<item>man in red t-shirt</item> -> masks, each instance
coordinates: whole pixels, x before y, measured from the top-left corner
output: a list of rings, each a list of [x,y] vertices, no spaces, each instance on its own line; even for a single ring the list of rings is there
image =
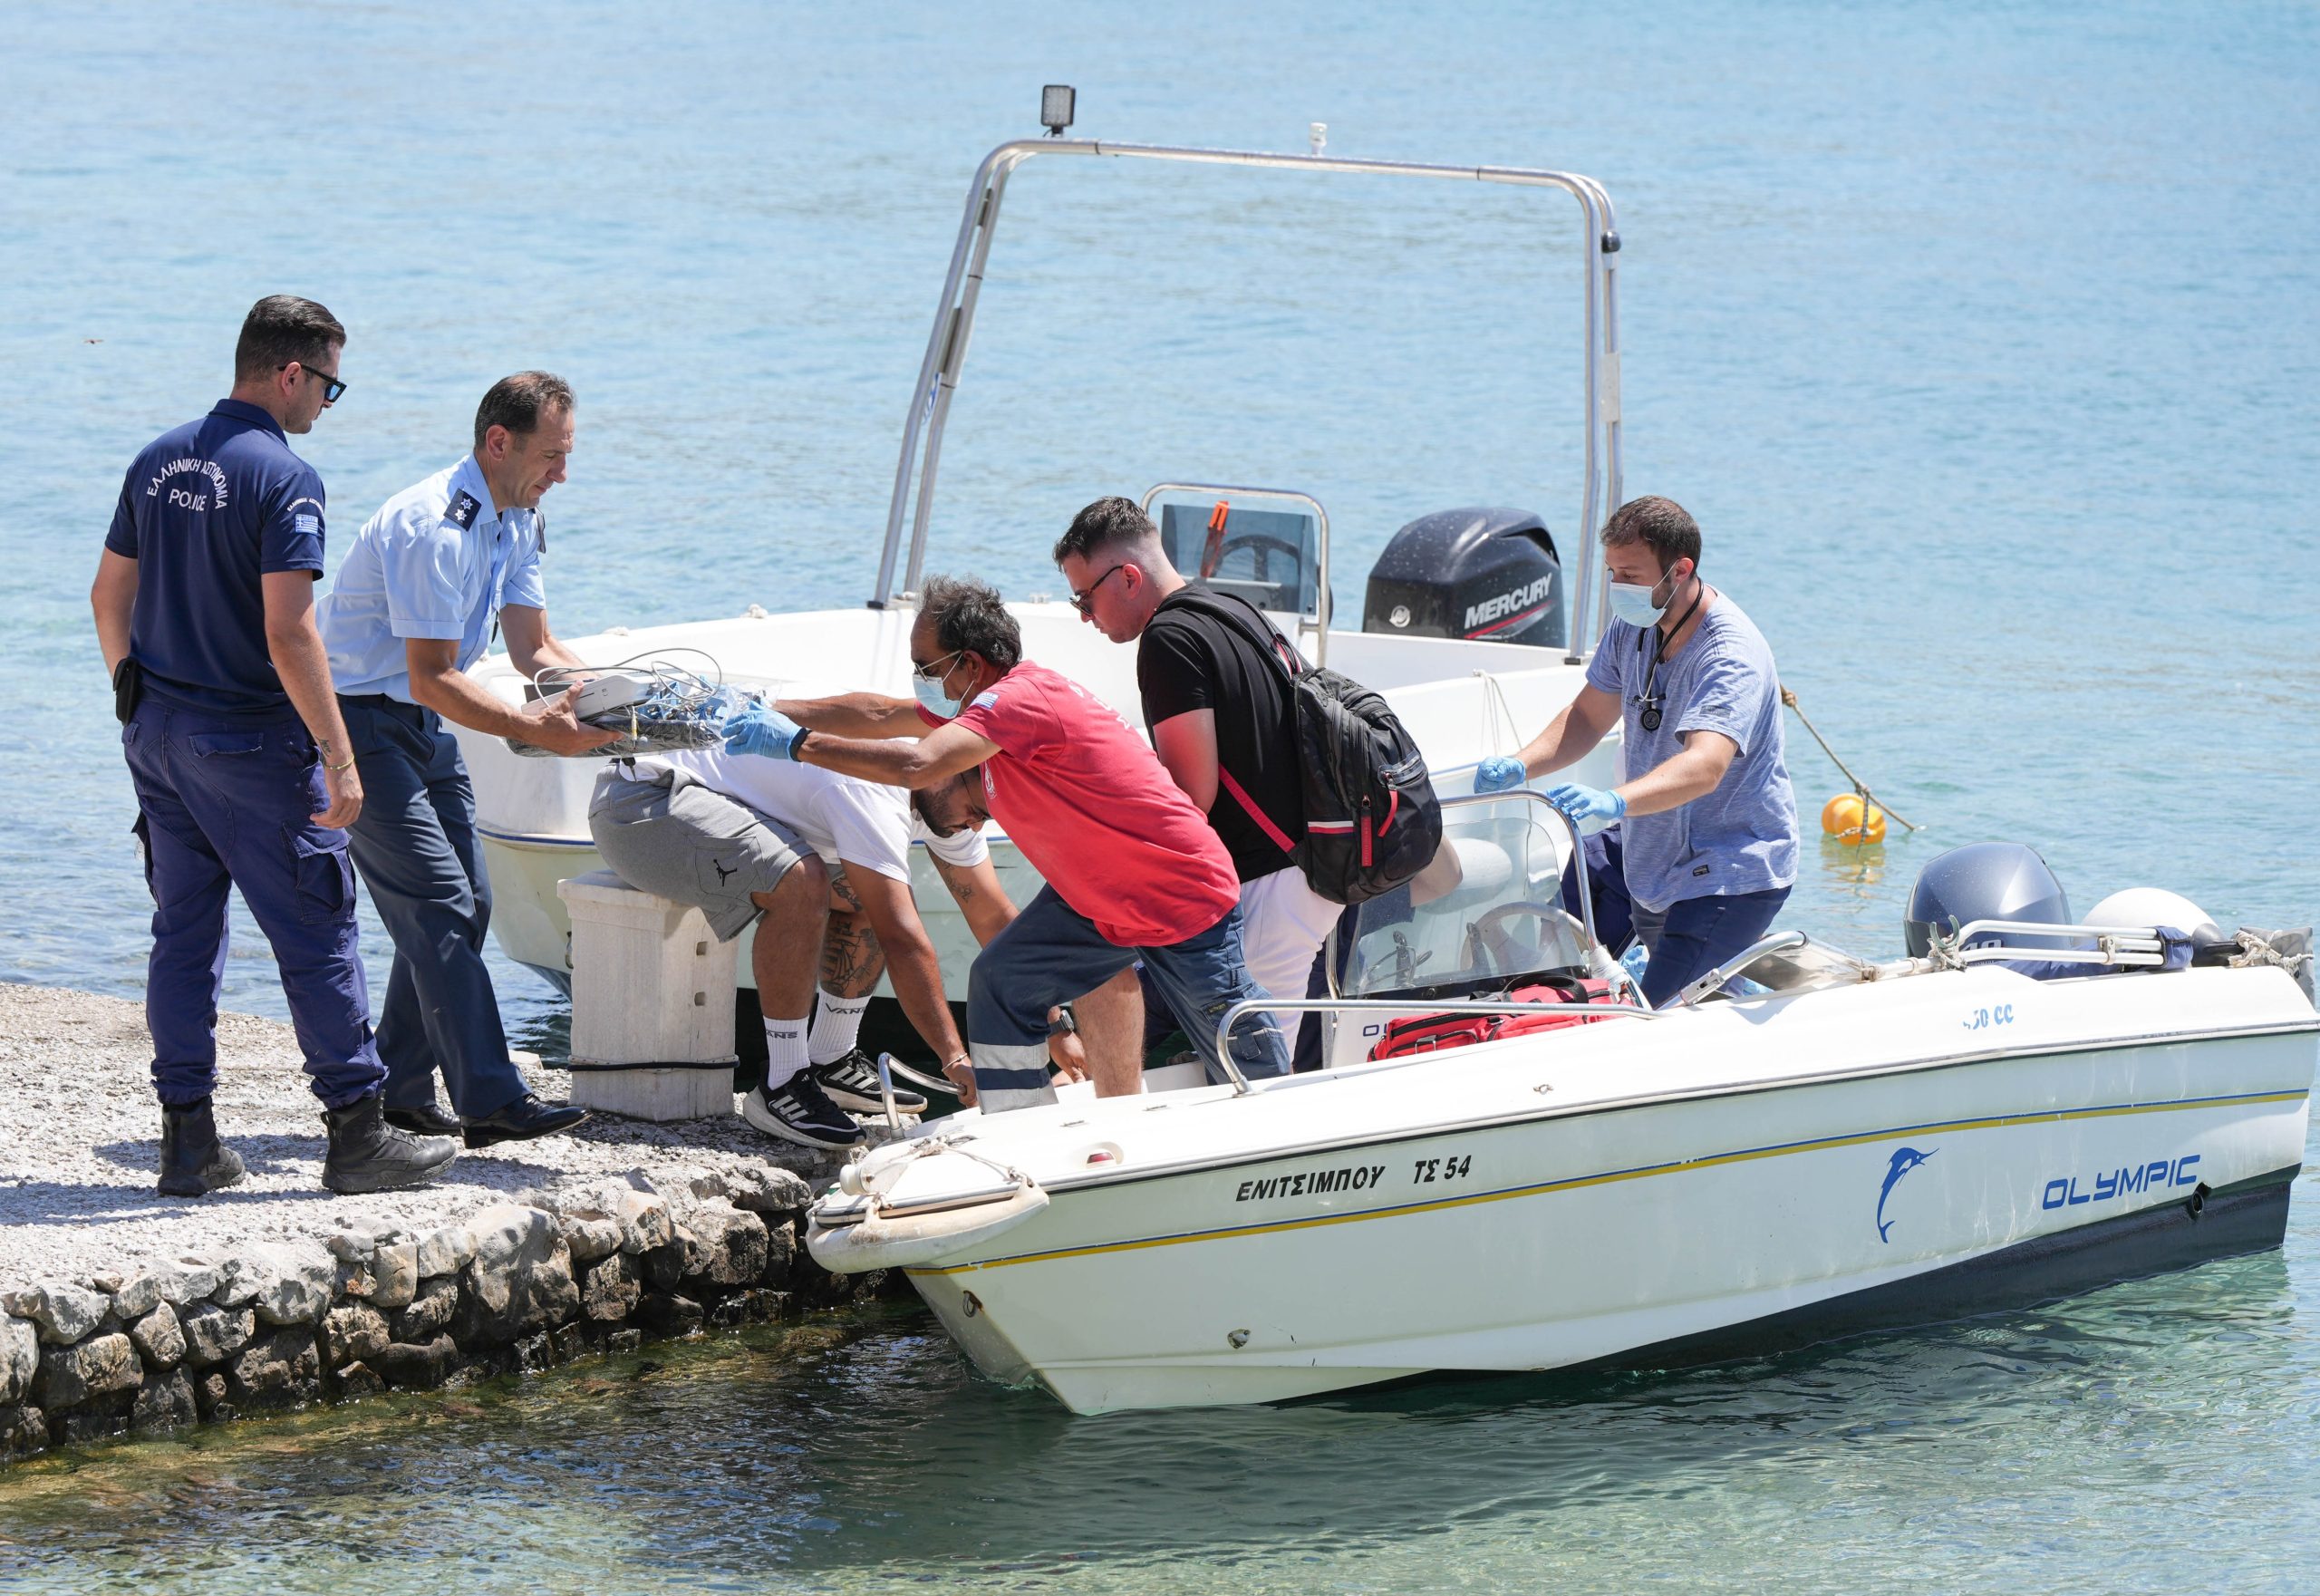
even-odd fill
[[[732,751],[788,759],[899,787],[923,788],[980,766],[986,808],[1048,885],[973,962],[966,1028],[979,1100],[986,1112],[1054,1101],[1047,1073],[1047,1017],[1053,1005],[1084,995],[1139,959],[1190,1039],[1217,1073],[1216,1025],[1233,1002],[1262,996],[1243,966],[1238,875],[1219,837],[1120,715],[1076,682],[1020,657],[1020,632],[994,590],[977,583],[938,577],[926,581],[910,640],[916,704],[867,693],[747,708],[725,726]],[[1288,1073],[1281,1035],[1262,1015],[1251,1015],[1232,1038],[1232,1057],[1251,1079]]]

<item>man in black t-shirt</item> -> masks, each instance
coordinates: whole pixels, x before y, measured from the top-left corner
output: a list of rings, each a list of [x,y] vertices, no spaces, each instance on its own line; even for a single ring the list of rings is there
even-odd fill
[[[1286,658],[1267,658],[1248,629],[1271,627],[1252,607],[1188,583],[1171,565],[1155,527],[1133,500],[1113,496],[1080,510],[1053,552],[1077,609],[1112,642],[1138,642],[1137,672],[1143,710],[1155,750],[1179,787],[1200,807],[1226,846],[1240,878],[1244,961],[1257,985],[1272,998],[1302,998],[1318,949],[1341,911],[1311,890],[1290,853],[1304,833],[1302,798]],[[1296,1026],[1281,1024],[1284,1038],[1293,1041]]]

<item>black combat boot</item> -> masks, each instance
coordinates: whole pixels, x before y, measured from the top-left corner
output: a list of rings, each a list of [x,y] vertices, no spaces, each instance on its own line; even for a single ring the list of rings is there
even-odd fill
[[[324,1110],[330,1145],[323,1174],[324,1185],[336,1194],[350,1195],[415,1186],[430,1181],[455,1159],[458,1146],[449,1137],[417,1136],[384,1124],[382,1093],[375,1091],[343,1108]]]
[[[158,1189],[161,1195],[191,1198],[242,1181],[246,1171],[240,1156],[218,1140],[209,1098],[184,1106],[164,1106]]]

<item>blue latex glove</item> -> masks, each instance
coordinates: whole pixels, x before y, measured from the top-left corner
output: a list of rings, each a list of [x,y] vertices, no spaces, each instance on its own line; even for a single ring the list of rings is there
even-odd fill
[[[728,751],[781,759],[793,759],[795,743],[803,733],[795,721],[763,704],[753,701],[724,721],[720,729]]]
[[[1509,790],[1522,786],[1526,779],[1526,771],[1521,759],[1508,756],[1494,756],[1483,759],[1477,767],[1473,789],[1474,793],[1481,794]]]
[[[1627,814],[1627,800],[1615,791],[1594,788],[1576,784],[1561,784],[1549,789],[1544,796],[1576,824],[1585,826],[1593,823],[1598,829],[1617,823]]]
[[[2162,945],[2161,951],[2164,962],[2160,968],[2164,972],[2177,972],[2190,967],[2193,952],[2192,942],[2188,934],[2172,926],[2160,925],[2155,928]]]
[[[1619,963],[1639,990],[1648,964],[1648,953],[1640,942],[1632,944],[1619,958]]]

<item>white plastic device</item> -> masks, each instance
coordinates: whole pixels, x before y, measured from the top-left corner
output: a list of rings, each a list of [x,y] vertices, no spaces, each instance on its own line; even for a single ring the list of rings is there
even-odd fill
[[[613,671],[594,677],[573,691],[572,706],[575,716],[583,719],[623,709],[643,700],[654,680],[649,675],[636,672]]]

